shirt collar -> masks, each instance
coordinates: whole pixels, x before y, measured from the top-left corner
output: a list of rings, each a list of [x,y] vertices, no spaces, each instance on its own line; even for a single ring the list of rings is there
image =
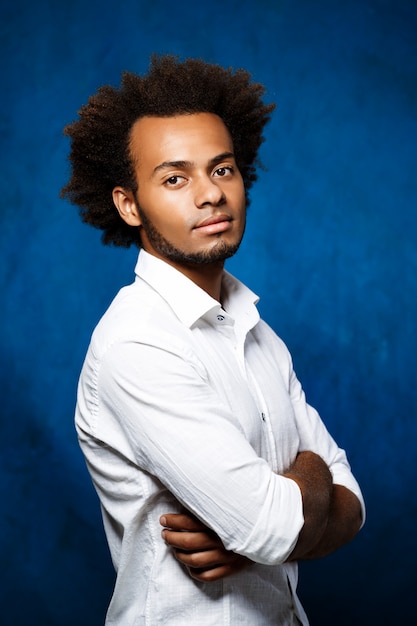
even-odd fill
[[[221,304],[183,274],[167,263],[141,249],[139,255],[135,270],[136,275],[142,279],[158,292],[169,305],[177,316],[186,326],[191,327],[200,319],[212,312],[223,310]],[[259,314],[255,306],[259,299],[251,290],[229,273],[224,271],[222,280],[223,308],[233,319],[238,320],[250,329],[259,321]]]

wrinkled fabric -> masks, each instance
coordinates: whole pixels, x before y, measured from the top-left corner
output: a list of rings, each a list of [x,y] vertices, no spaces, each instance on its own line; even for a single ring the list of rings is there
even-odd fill
[[[105,530],[117,577],[105,624],[123,625],[184,625],[215,626],[241,624],[253,626],[309,624],[296,594],[297,563],[284,563],[296,544],[303,521],[301,492],[295,482],[280,475],[289,467],[300,450],[313,450],[329,465],[335,483],[344,485],[364,501],[343,450],[338,447],[314,409],[307,404],[286,346],[258,315],[256,295],[227,272],[223,272],[222,305],[171,266],[141,250],[134,283],[120,291],[94,331],[80,378],[76,414],[76,426],[80,444],[101,503]],[[238,574],[213,583],[200,583],[192,579],[161,538],[160,515],[189,510],[220,536],[226,548],[248,557],[255,563]]]

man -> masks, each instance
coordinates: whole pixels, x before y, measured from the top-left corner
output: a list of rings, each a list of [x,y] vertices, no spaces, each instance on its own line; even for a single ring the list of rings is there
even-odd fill
[[[331,438],[315,410],[306,403],[285,345],[260,318],[256,308],[257,296],[224,270],[224,261],[236,252],[244,233],[248,190],[256,177],[254,166],[264,127],[274,106],[262,104],[263,86],[251,82],[248,72],[228,70],[193,59],[182,62],[170,56],[153,58],[147,76],[125,73],[119,90],[103,86],[81,110],[79,119],[65,129],[71,140],[72,176],[62,195],[81,207],[82,219],[104,231],[103,242],[141,248],[133,284],[121,290],[95,330],[80,377],[75,421],[80,444],[101,502],[105,530],[118,577],[105,623],[122,625],[245,624],[252,626],[309,624],[296,594],[298,559],[322,557],[354,538],[364,520],[363,500],[344,453]]]

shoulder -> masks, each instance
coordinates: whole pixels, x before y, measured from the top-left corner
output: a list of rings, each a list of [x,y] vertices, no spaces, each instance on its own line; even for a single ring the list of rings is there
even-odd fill
[[[90,350],[99,361],[110,348],[127,343],[150,345],[172,349],[175,345],[179,349],[184,343],[188,329],[180,322],[171,308],[161,296],[144,281],[138,280],[132,284],[121,289],[95,328],[91,339]]]

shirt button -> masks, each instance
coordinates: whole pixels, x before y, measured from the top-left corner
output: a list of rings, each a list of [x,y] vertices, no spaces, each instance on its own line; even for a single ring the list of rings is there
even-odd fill
[[[224,316],[219,314],[218,316],[217,314],[217,319],[219,322],[224,321],[225,317],[224,319]]]

